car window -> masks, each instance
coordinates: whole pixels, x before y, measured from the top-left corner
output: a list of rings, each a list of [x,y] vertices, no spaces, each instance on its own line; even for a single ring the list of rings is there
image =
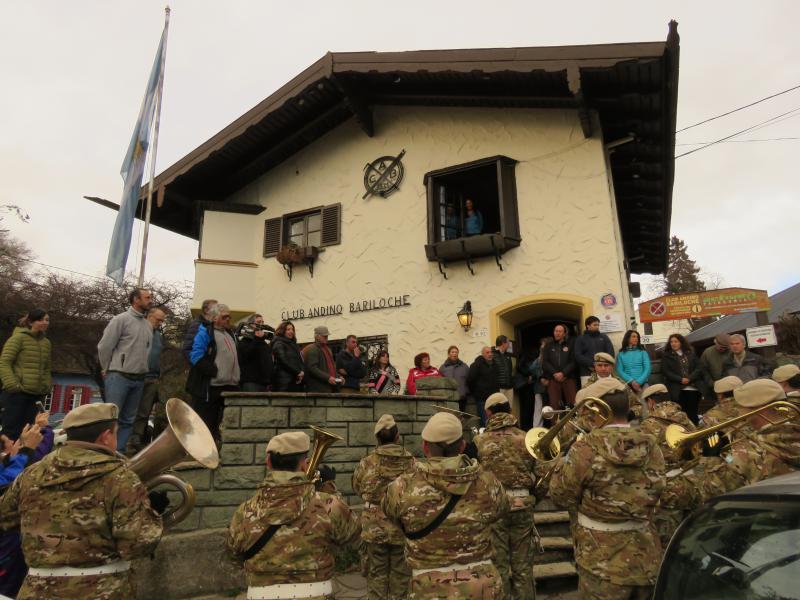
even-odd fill
[[[727,501],[702,510],[684,525],[673,540],[661,568],[655,599],[663,600],[800,600],[800,503],[741,502]]]

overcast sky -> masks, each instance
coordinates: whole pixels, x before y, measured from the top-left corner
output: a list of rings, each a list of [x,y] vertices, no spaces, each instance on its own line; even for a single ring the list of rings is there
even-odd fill
[[[506,1],[302,2],[174,0],[172,7],[158,162],[158,172],[178,160],[330,50],[342,51],[562,45],[665,40],[670,18],[678,20],[681,44],[678,128],[800,84],[798,69],[800,2],[562,2]],[[123,187],[119,171],[132,131],[163,24],[164,1],[0,1],[0,60],[3,83],[0,109],[0,204],[20,204],[31,216],[27,225],[6,216],[4,223],[31,246],[41,262],[97,276],[103,273],[115,213],[81,198],[86,194],[119,201]],[[677,160],[671,231],[686,241],[691,255],[704,270],[722,278],[724,284],[767,289],[771,294],[797,282],[798,139],[720,144]],[[678,135],[678,143],[709,142],[797,108],[786,120],[733,139],[759,140],[800,136],[800,94],[799,90]],[[167,280],[193,280],[196,241],[154,228],[149,251],[148,274]],[[128,268],[136,269],[139,250],[132,248]],[[679,145],[676,154],[697,147]]]

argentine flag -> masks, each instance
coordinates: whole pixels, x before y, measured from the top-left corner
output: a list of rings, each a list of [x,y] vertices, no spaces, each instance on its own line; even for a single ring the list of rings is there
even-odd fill
[[[146,158],[156,109],[163,83],[164,54],[166,49],[167,25],[165,26],[153,65],[134,131],[120,171],[125,185],[111,240],[107,262],[106,275],[122,286],[131,242],[132,232],[144,171]]]

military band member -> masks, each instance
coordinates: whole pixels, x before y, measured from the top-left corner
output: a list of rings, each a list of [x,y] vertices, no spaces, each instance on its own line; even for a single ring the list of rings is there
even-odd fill
[[[314,483],[306,477],[310,439],[304,432],[288,432],[274,436],[267,445],[267,475],[254,496],[240,505],[233,517],[229,529],[228,544],[237,558],[243,562],[248,588],[248,599],[277,599],[300,598],[308,600],[324,600],[333,598],[332,579],[334,566],[333,547],[354,543],[360,535],[359,523],[349,508],[335,495],[315,491]]]
[[[713,389],[717,399],[717,404],[700,417],[702,427],[708,427],[737,416],[741,414],[741,410],[737,408],[734,402],[734,391],[740,387],[743,382],[739,377],[733,376],[726,376],[714,382]]]
[[[404,547],[405,537],[400,529],[386,518],[380,506],[388,485],[399,476],[413,471],[415,464],[414,457],[400,445],[400,435],[393,415],[383,414],[375,425],[374,431],[378,446],[376,450],[361,460],[353,473],[352,482],[353,490],[364,499],[364,509],[361,515],[361,539],[364,543],[361,549],[365,554],[368,600],[401,600],[407,597],[411,572],[404,558]]]
[[[585,434],[602,425],[603,421],[600,413],[584,407],[573,417],[574,425],[568,424],[559,431],[558,436],[562,452],[566,452],[572,444],[581,434]],[[624,391],[630,400],[629,389],[623,382],[616,378],[609,375],[599,377],[587,386],[578,391],[575,398],[576,404],[587,398],[593,397],[602,398],[603,395],[612,391]],[[598,373],[597,369],[590,379]],[[600,366],[605,363],[595,363]]]
[[[555,470],[549,487],[551,497],[555,503],[577,513],[573,536],[581,597],[585,600],[628,599],[650,598],[661,558],[661,544],[651,518],[664,485],[664,458],[654,436],[630,427],[628,420],[630,404],[622,383],[600,396],[612,408],[613,416],[603,427],[595,429],[575,442]]]
[[[614,356],[608,353],[603,352],[599,352],[594,355],[595,365],[595,370],[589,378],[587,384],[591,385],[599,380],[611,377],[615,378],[623,384],[630,403],[631,408],[636,418],[642,418],[642,404],[637,393],[633,389],[627,385],[625,381],[616,374],[614,370],[616,364],[616,360]],[[576,396],[576,402],[578,401]]]
[[[510,508],[508,498],[500,483],[493,474],[462,454],[465,446],[461,422],[452,414],[441,412],[432,416],[422,431],[423,451],[428,460],[417,464],[415,472],[402,475],[389,485],[382,506],[384,513],[404,531],[406,558],[412,570],[409,598],[414,600],[446,598],[450,600],[466,599],[497,600],[503,598],[502,580],[492,561],[494,556],[490,524],[504,517]]]
[[[667,388],[662,384],[655,384],[648,387],[642,394],[642,398],[648,409],[648,417],[643,420],[640,426],[641,431],[655,436],[661,449],[665,462],[666,476],[677,475],[686,464],[688,460],[686,454],[683,450],[670,448],[665,439],[665,434],[669,425],[676,424],[681,426],[687,431],[695,431],[695,427],[687,415],[681,409],[680,405],[672,401]],[[654,521],[660,537],[662,548],[666,547],[674,532],[683,519],[684,513],[682,509],[673,509],[666,507],[659,507],[654,516]]]
[[[492,472],[503,485],[510,502],[510,510],[505,516],[492,524],[493,541],[496,554],[495,564],[503,580],[504,598],[513,598],[519,600],[532,600],[535,596],[533,575],[532,571],[535,541],[535,530],[533,516],[535,497],[531,494],[535,481],[533,473],[535,461],[525,447],[525,433],[517,427],[517,420],[511,413],[511,407],[506,396],[498,392],[489,396],[485,403],[485,412],[488,420],[485,430],[475,438],[480,465]]]
[[[772,379],[781,385],[787,395],[792,394],[791,398],[797,398],[797,392],[800,392],[800,367],[795,364],[788,364],[777,367],[773,372]]]
[[[133,600],[134,594],[130,579],[130,560],[150,554],[159,542],[162,532],[161,516],[150,506],[147,490],[122,456],[117,454],[118,408],[112,404],[87,404],[69,411],[63,422],[68,441],[21,474],[0,501],[0,529],[20,528],[24,554],[30,570],[17,597],[24,600],[83,600],[99,598],[113,600]]]

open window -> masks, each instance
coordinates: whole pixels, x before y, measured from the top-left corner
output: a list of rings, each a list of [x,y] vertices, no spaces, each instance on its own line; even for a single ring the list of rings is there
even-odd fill
[[[517,161],[504,156],[496,156],[426,173],[424,181],[427,189],[428,219],[428,243],[426,247],[426,254],[429,260],[438,262],[441,272],[446,263],[457,260],[466,260],[468,267],[472,273],[471,259],[484,256],[494,256],[501,269],[500,257],[506,251],[521,244],[514,169]]]

